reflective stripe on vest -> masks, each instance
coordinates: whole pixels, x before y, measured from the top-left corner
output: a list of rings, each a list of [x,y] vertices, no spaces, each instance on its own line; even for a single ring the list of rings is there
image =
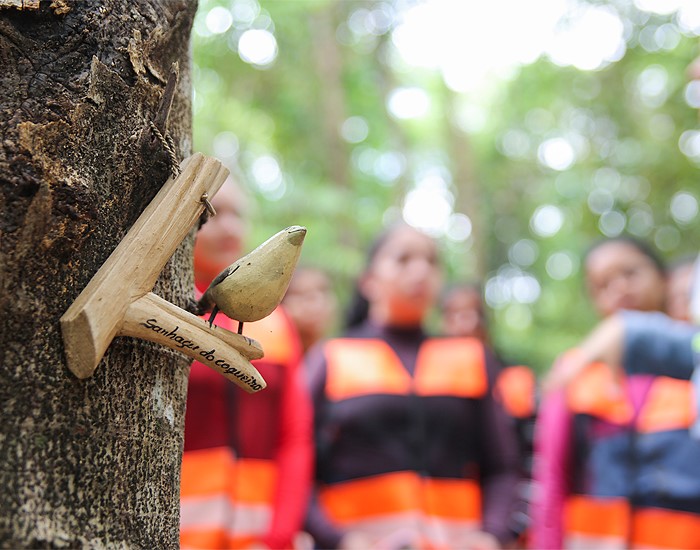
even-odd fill
[[[579,496],[570,498],[567,502],[565,513],[565,536],[564,547],[568,549],[624,549],[628,547],[651,549],[700,549],[700,517],[695,514],[657,508],[638,509],[631,515],[629,505],[625,499],[600,499],[592,500],[586,497]],[[626,541],[631,536],[630,543]]]
[[[511,366],[503,369],[499,374],[495,383],[495,396],[509,415],[515,418],[527,418],[533,416],[535,409],[535,397],[536,381],[534,373],[531,369],[525,366]]]
[[[424,537],[436,542],[453,541],[479,528],[481,513],[481,491],[478,483],[472,480],[440,479],[422,478],[414,472],[394,472],[335,484],[322,488],[319,495],[320,501],[331,519],[348,529],[356,528],[378,539],[391,533],[397,529],[413,529]]]
[[[340,400],[370,394],[384,394],[407,395],[413,392],[419,395],[449,395],[458,397],[477,398],[483,396],[489,387],[484,365],[483,345],[477,339],[463,338],[427,340],[419,350],[413,379],[390,346],[382,340],[340,339],[331,340],[326,345],[326,356],[328,364],[326,395],[331,400]]]
[[[630,511],[627,500],[622,498],[594,499],[583,496],[573,496],[567,499],[564,512],[564,547],[568,549],[626,549],[626,541],[629,529]]]
[[[647,508],[635,511],[633,522],[633,545],[638,548],[689,549],[700,549],[700,516],[691,513],[655,508]]]
[[[186,452],[182,461],[180,542],[183,548],[243,548],[259,540],[269,529],[272,511],[271,507],[276,481],[276,471],[272,462],[266,460],[248,459],[236,459],[229,448],[220,447]]]

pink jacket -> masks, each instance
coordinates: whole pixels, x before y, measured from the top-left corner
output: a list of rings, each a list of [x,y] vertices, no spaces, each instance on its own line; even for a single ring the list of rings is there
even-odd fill
[[[532,505],[531,516],[531,530],[530,547],[536,549],[562,549],[563,537],[562,512],[565,500],[569,492],[568,479],[570,468],[572,418],[567,408],[565,392],[561,390],[544,396],[540,406],[538,419],[535,430],[533,475],[535,495]]]

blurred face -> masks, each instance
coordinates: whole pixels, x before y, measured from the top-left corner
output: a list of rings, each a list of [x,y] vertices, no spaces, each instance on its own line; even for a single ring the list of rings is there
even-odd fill
[[[319,269],[297,269],[293,276],[283,301],[284,308],[297,327],[305,348],[307,348],[324,336],[333,324],[337,306],[336,299],[328,276]]]
[[[591,252],[586,261],[586,277],[589,291],[595,308],[601,316],[607,316],[622,309],[645,311],[659,311],[663,309],[666,291],[665,277],[650,258],[629,243],[612,241],[599,246]]]
[[[420,325],[437,298],[442,279],[436,242],[428,236],[408,226],[399,226],[389,235],[376,254],[361,282],[361,290],[368,301],[370,318],[377,323],[383,325],[411,327]]]
[[[228,179],[211,200],[216,212],[216,216],[210,217],[197,234],[195,242],[194,253],[195,277],[197,281],[207,284],[226,267],[242,256],[247,230],[246,216],[248,207],[247,198],[239,187]]]
[[[691,317],[690,312],[690,305],[692,281],[693,277],[694,266],[692,263],[679,266],[671,272],[668,278],[667,289],[667,313],[672,318],[684,321],[689,321]]]
[[[446,336],[469,337],[474,337],[485,341],[486,333],[484,323],[484,315],[482,301],[480,294],[476,289],[466,288],[458,288],[451,291],[445,299],[442,314],[443,331]]]

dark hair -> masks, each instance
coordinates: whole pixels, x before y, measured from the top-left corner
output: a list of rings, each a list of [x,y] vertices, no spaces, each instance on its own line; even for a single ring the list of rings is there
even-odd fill
[[[369,303],[362,293],[359,287],[359,278],[355,283],[349,303],[345,313],[344,328],[348,329],[356,327],[360,325],[367,320],[369,312]],[[414,228],[403,220],[399,220],[391,224],[378,234],[367,249],[365,265],[363,272],[366,272],[372,264],[377,254],[383,247],[389,238],[399,229],[407,227]]]
[[[352,291],[352,294],[345,313],[344,326],[345,329],[350,329],[360,325],[367,319],[369,311],[369,303],[359,290],[358,282],[356,282]]]
[[[698,257],[698,253],[692,254],[684,254],[675,258],[669,263],[668,267],[668,271],[671,272],[685,267],[694,266]]]
[[[657,252],[652,247],[649,243],[628,235],[622,235],[620,236],[600,239],[592,244],[586,251],[583,256],[583,261],[584,267],[593,252],[603,246],[610,243],[620,243],[629,245],[652,261],[659,273],[665,275],[667,271],[665,263]]]

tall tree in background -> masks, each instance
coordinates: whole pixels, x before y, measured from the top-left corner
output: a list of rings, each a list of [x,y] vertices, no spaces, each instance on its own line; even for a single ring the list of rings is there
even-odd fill
[[[92,379],[78,381],[65,366],[59,318],[89,281],[169,175],[167,159],[150,140],[149,125],[156,115],[171,68],[177,61],[180,73],[167,125],[181,160],[191,149],[189,34],[197,3],[189,0],[116,0],[108,3],[55,1],[0,4],[0,134],[0,366],[0,425],[0,545],[7,547],[176,547],[178,543],[179,477],[188,359],[145,342],[116,338]],[[179,306],[187,302],[193,287],[190,234],[163,271],[154,291]]]

